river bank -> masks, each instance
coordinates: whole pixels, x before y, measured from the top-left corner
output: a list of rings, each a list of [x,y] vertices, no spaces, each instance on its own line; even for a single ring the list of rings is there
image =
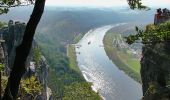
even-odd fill
[[[76,52],[78,65],[86,81],[93,83],[92,87],[93,87],[94,90],[99,92],[100,96],[101,94],[103,98],[105,100],[139,100],[142,96],[142,88],[140,84],[135,81],[123,72],[124,71],[119,70],[117,66],[110,60],[109,59],[103,47],[103,41],[102,41],[106,32],[112,28],[124,25],[125,24],[121,23],[119,24],[104,26],[98,28],[92,29],[85,34],[84,37],[75,45],[79,47],[77,49],[76,47]]]
[[[101,100],[102,98],[98,93],[98,92],[93,91],[91,87],[92,85],[92,83],[86,81],[83,76],[78,66],[76,53],[75,49],[75,45],[73,44],[69,44],[67,47],[67,55],[69,59],[69,64],[70,68],[78,73],[80,73],[78,74],[82,76],[80,77],[84,80],[78,81],[80,82],[73,83],[71,88],[67,88],[66,90],[71,92],[67,93],[67,95],[70,95],[70,98],[68,99],[72,98],[72,100],[81,100],[79,99],[86,100]],[[78,78],[77,80],[79,80]],[[73,87],[75,88],[72,88]]]
[[[123,37],[121,37],[121,34],[114,32],[116,33],[109,31],[105,34],[103,41],[104,45],[104,48],[108,57],[110,58],[108,59],[111,59],[114,64],[116,64],[119,69],[124,71],[125,73],[136,81],[140,83],[141,83],[140,72],[140,59],[137,57],[132,56],[132,54],[127,52],[131,52],[132,51],[128,48],[121,47],[121,44],[119,43],[115,46],[113,44],[113,40],[118,39],[116,42],[119,41],[117,42],[124,42],[123,39]],[[122,44],[124,45],[128,47],[129,46],[124,43]],[[120,37],[118,38],[115,37]],[[124,31],[126,31],[125,29]]]

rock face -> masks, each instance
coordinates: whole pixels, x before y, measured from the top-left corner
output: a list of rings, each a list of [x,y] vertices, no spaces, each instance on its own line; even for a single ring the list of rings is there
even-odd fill
[[[24,33],[25,27],[25,23],[15,22],[11,20],[10,19],[7,26],[1,29],[0,30],[0,36],[6,41],[0,44],[2,44],[0,49],[0,54],[4,54],[4,57],[0,57],[5,59],[4,63],[5,65],[5,71],[4,71],[6,74],[8,76],[11,70],[11,68],[13,65],[15,57],[15,50],[18,45],[22,42],[22,40]],[[48,77],[49,67],[44,56],[43,55],[39,55],[41,56],[39,61],[38,62],[38,66],[34,64],[36,63],[33,61],[34,57],[33,55],[34,55],[33,49],[37,47],[38,46],[35,41],[33,43],[32,50],[31,50],[28,58],[26,63],[27,71],[24,76],[23,78],[27,78],[28,77],[32,74],[34,74],[38,80],[41,84],[43,88],[41,95],[38,96],[36,100],[52,100],[52,94],[50,88],[48,88]],[[1,53],[2,50],[3,53]],[[0,40],[2,40],[1,38]]]
[[[48,84],[48,77],[49,67],[46,60],[44,56],[41,56],[40,60],[39,64],[40,62],[39,67],[39,69],[36,74],[37,74],[38,79],[39,81],[42,85],[44,89],[43,91],[43,95],[41,97],[42,99],[40,100],[53,100],[51,99],[50,99],[52,95],[51,89],[49,88],[47,82]]]
[[[0,34],[1,38],[2,38],[6,41],[2,43],[1,43],[3,48],[5,60],[4,62],[6,67],[5,66],[5,70],[6,74],[9,74],[11,67],[13,66],[15,54],[15,48],[21,43],[25,28],[25,24],[23,23],[17,22],[13,23],[15,22],[11,20],[9,21],[7,26],[1,29],[0,30]]]
[[[168,80],[169,82],[170,64],[170,55],[169,51],[170,51],[169,43],[167,42],[163,42],[165,43],[157,43],[149,45],[149,44],[143,46],[143,50],[142,52],[143,56],[141,60],[141,78],[142,80],[144,100],[170,100],[164,98],[170,98],[170,92],[167,86],[169,85]],[[162,99],[163,98],[165,99]]]
[[[1,35],[2,33],[5,41],[6,41],[5,44],[6,49],[8,56],[8,66],[11,68],[13,66],[15,54],[15,50],[18,45],[22,42],[22,38],[24,34],[25,26],[25,24],[23,23],[18,22],[14,22],[11,20],[10,20],[7,27],[3,29],[2,30]]]

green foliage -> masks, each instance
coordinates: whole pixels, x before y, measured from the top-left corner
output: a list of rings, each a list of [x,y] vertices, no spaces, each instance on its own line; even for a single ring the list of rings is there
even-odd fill
[[[70,44],[69,46],[68,44],[67,51],[67,55],[69,59],[69,64],[70,68],[80,73],[81,74],[79,67],[78,67],[76,59],[77,59],[75,50],[75,46]]]
[[[25,6],[29,4],[32,4],[34,0],[0,0],[0,14],[7,13],[8,13],[9,9],[9,8],[14,7],[21,6],[21,4],[25,3],[27,4],[24,4]],[[23,6],[23,5],[22,4],[22,6]]]
[[[73,82],[71,85],[67,86],[64,87],[64,93],[65,95],[63,96],[63,100],[101,100],[101,99],[98,95],[98,94],[92,91],[91,88],[91,84],[86,82]]]
[[[0,63],[0,71],[4,70],[4,64]]]
[[[129,44],[131,44],[139,40],[140,41],[144,44],[152,44],[161,42],[165,42],[170,40],[170,22],[168,21],[159,25],[152,25],[154,24],[147,25],[145,31],[138,29],[136,29],[137,34],[128,36],[127,38],[126,36],[127,41],[125,41]]]
[[[5,22],[1,22],[0,20],[0,28],[2,28],[7,24]]]
[[[4,7],[5,8],[0,8],[0,14],[6,13],[10,10],[9,9]]]
[[[21,82],[21,86],[26,93],[31,95],[34,96],[36,94],[40,94],[42,90],[42,87],[38,81],[37,81],[35,76],[31,76],[31,77],[27,79],[23,79]]]
[[[157,87],[155,84],[151,83],[149,85],[148,91],[153,94],[155,94],[157,91],[156,87]]]
[[[33,98],[40,94],[41,94],[42,89],[43,89],[39,82],[37,81],[35,76],[31,76],[30,78],[24,79],[21,80],[21,84],[19,90],[19,95],[18,99],[24,100],[24,98],[25,98],[29,95]],[[3,95],[5,88],[7,84],[8,77],[6,76],[2,76],[1,84],[2,90],[1,95]]]
[[[142,5],[142,4],[141,0],[127,0],[128,3],[131,9],[141,9],[139,10],[143,9],[148,10],[150,9],[146,6]]]

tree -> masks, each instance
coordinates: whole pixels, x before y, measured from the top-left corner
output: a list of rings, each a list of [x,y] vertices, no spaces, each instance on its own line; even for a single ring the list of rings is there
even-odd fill
[[[35,32],[37,26],[40,20],[43,13],[45,4],[45,0],[36,0],[35,2],[34,9],[30,18],[26,26],[26,27],[22,43],[16,49],[16,55],[14,60],[14,64],[12,68],[12,70],[8,79],[7,88],[6,86],[5,92],[3,98],[3,100],[16,100],[17,98],[18,90],[21,79],[26,70],[25,65],[25,63],[31,48],[33,39]],[[28,4],[33,4],[33,1],[31,0],[1,0],[0,3],[0,14],[7,13],[9,10],[9,8],[19,6],[24,6]],[[131,9],[136,9],[134,8],[142,9],[146,8],[146,7],[142,5],[141,0],[127,0],[129,5]]]
[[[25,6],[30,4],[34,4],[33,3],[34,0],[0,0],[0,14],[7,13],[9,10],[9,8],[14,7],[21,6]]]
[[[3,98],[3,100],[16,100],[17,98],[18,90],[21,79],[26,70],[25,65],[25,63],[31,48],[33,39],[35,32],[37,26],[40,20],[43,13],[45,4],[45,0],[36,0],[35,3],[33,11],[31,16],[26,26],[22,43],[16,48],[16,54],[13,67],[12,66],[12,70],[8,79],[7,88],[6,86],[5,92]],[[13,3],[12,1],[14,0],[11,0],[12,4]],[[6,9],[8,9],[7,7]],[[18,3],[18,0],[17,1]]]
[[[128,3],[131,9],[141,9],[139,10],[144,9],[150,9],[146,6],[142,5],[142,4],[141,0],[127,0]]]

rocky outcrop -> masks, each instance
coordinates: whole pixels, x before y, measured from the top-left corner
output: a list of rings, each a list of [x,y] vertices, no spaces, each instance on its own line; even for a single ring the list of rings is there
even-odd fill
[[[170,100],[164,98],[170,98],[170,91],[168,87],[169,83],[170,65],[170,52],[169,42],[163,42],[161,43],[145,44],[142,49],[143,50],[142,52],[143,56],[141,60],[141,75],[143,90],[144,99],[142,100]]]
[[[8,24],[8,26],[4,27],[6,28],[1,29],[0,33],[3,37],[5,41],[5,45],[4,45],[6,50],[5,50],[8,55],[8,66],[11,68],[14,62],[15,52],[15,48],[21,43],[24,33],[25,27],[25,23],[15,22],[11,20],[10,20]]]
[[[51,90],[48,86],[48,79],[49,67],[46,60],[44,56],[41,55],[40,62],[39,61],[40,65],[39,63],[39,69],[37,69],[37,71],[36,76],[37,76],[39,81],[42,85],[44,89],[43,91],[43,95],[41,97],[42,99],[40,100],[53,100],[49,98],[52,98],[52,94]]]
[[[15,22],[11,20],[10,20],[7,26],[1,29],[0,30],[0,35],[2,39],[0,39],[0,43],[1,43],[0,47],[0,51],[1,56],[0,58],[4,58],[5,71],[3,72],[7,73],[4,75],[8,76],[10,72],[14,62],[15,56],[15,50],[18,45],[22,42],[22,40],[24,33],[25,27],[25,23]],[[32,50],[31,50],[26,63],[27,71],[24,76],[23,79],[28,78],[32,75],[36,76],[36,77],[38,81],[42,86],[43,88],[40,95],[39,94],[36,100],[52,100],[52,93],[50,89],[49,87],[48,89],[48,79],[49,67],[44,56],[40,53],[40,57],[36,63],[34,59],[35,55],[34,49],[38,46],[35,41],[33,43]],[[26,97],[24,98],[27,98],[29,100],[30,96],[28,94],[28,98]],[[4,57],[2,57],[2,54],[4,54]],[[27,94],[23,94],[26,96],[27,96]],[[4,40],[5,42],[1,41]],[[2,50],[3,53],[1,53]],[[34,64],[37,63],[39,64]],[[38,52],[40,52],[39,50]]]

